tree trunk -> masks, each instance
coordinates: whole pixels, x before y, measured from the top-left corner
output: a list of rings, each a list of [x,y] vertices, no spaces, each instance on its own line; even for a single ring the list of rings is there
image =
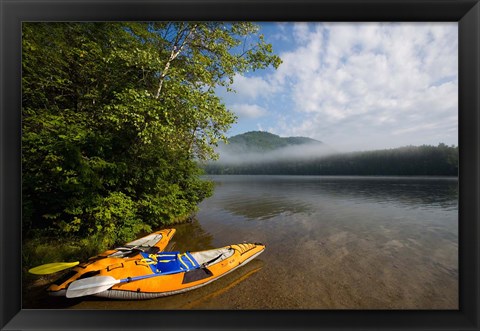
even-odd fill
[[[197,25],[196,23],[188,33],[179,46],[178,44],[182,38],[183,31],[178,34],[172,49],[169,59],[166,64],[160,76],[159,84],[156,95],[155,94],[155,99],[158,99],[160,96],[163,84],[164,81],[167,75],[172,62],[181,52],[196,29]]]

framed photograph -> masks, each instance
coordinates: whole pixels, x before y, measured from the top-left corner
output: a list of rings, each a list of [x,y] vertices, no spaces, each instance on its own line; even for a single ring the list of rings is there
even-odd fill
[[[18,1],[0,0],[1,24],[1,254],[1,330],[95,329],[152,330],[243,329],[413,329],[480,330],[479,304],[480,34],[480,4],[474,0],[388,1],[336,1],[308,0],[156,1]]]

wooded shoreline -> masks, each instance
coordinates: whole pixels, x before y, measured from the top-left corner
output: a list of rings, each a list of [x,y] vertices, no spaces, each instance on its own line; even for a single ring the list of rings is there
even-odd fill
[[[394,149],[336,154],[316,158],[312,157],[300,159],[286,159],[275,161],[262,161],[239,163],[222,163],[221,159],[217,162],[211,162],[204,166],[207,174],[218,174],[231,175],[235,174],[280,175],[338,175],[383,176],[458,176],[458,147],[440,144],[436,146],[410,146]]]

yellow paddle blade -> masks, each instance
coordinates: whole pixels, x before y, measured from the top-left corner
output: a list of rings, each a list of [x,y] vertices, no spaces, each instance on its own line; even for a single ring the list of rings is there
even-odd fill
[[[78,260],[75,262],[63,262],[51,263],[42,265],[29,269],[28,272],[34,274],[39,275],[43,275],[50,274],[63,270],[73,267],[79,264]]]

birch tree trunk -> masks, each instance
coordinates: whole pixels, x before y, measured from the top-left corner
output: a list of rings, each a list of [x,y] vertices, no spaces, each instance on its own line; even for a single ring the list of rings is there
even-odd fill
[[[189,40],[197,28],[197,24],[194,24],[191,29],[183,30],[178,33],[171,51],[170,56],[160,76],[159,85],[154,99],[158,99],[160,96],[163,84],[166,77],[170,68],[172,61],[176,59],[181,52],[188,43]],[[184,39],[183,36],[186,32],[187,34]]]

